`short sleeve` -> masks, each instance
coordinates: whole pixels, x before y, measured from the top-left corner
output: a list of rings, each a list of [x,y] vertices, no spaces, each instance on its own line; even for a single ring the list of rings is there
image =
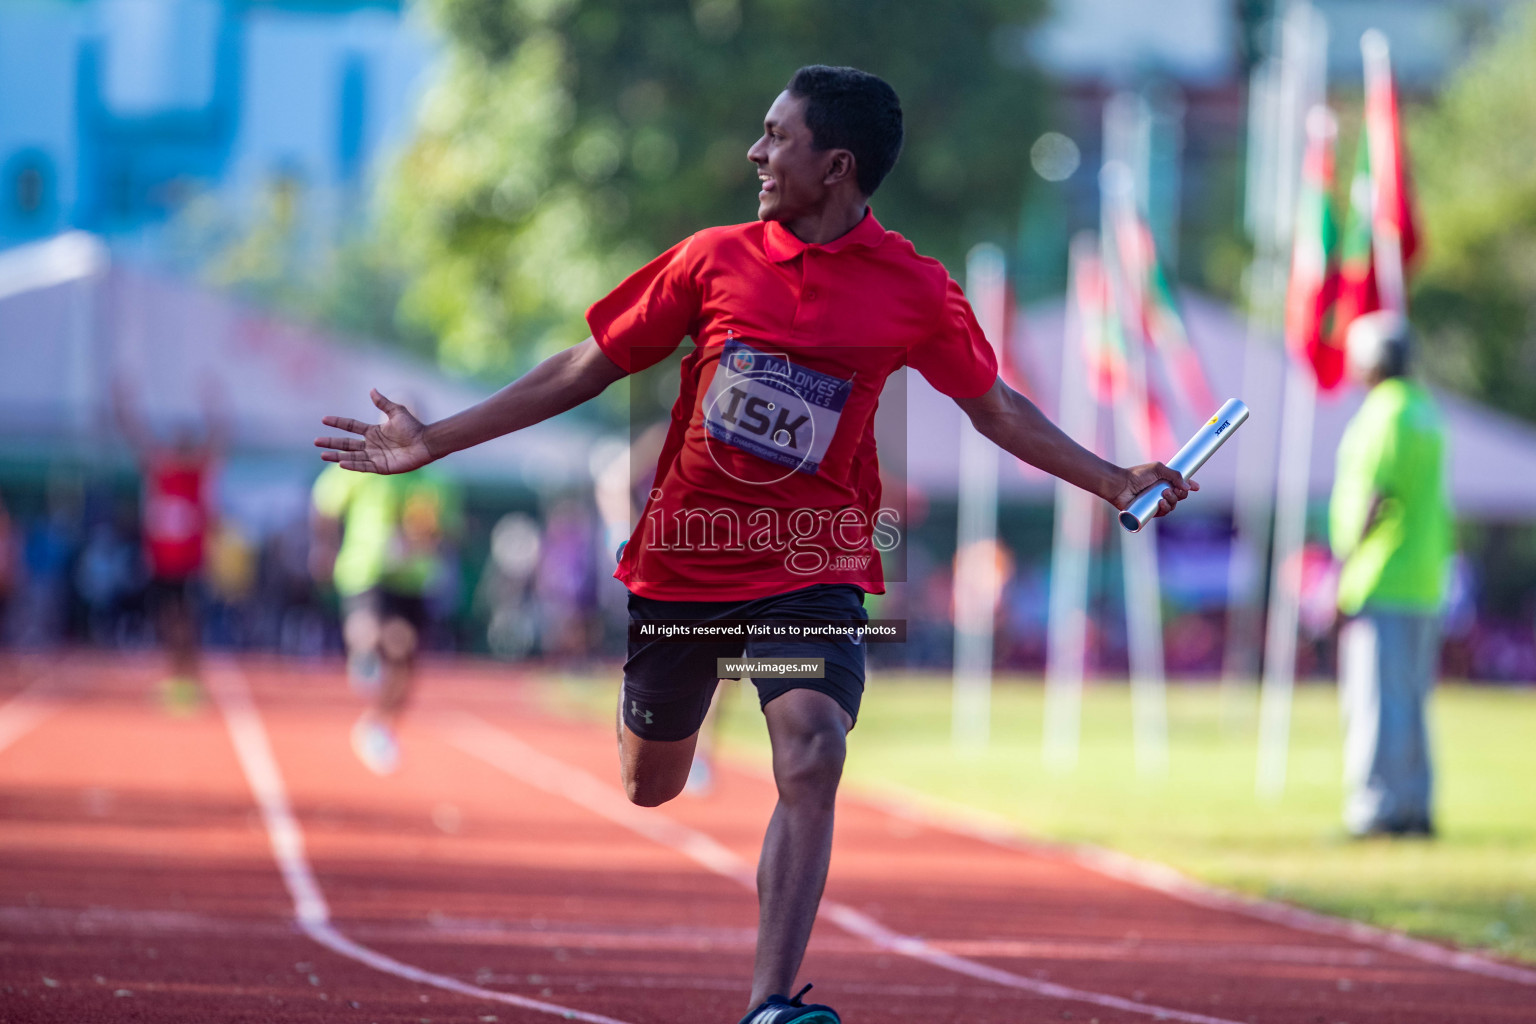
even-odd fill
[[[986,393],[992,386],[998,376],[998,364],[994,350],[983,333],[962,290],[953,279],[946,278],[945,292],[934,330],[926,339],[909,349],[907,364],[917,370],[941,393],[956,399],[974,398]]]
[[[587,313],[587,321],[597,345],[615,364],[628,373],[635,373],[663,360],[689,335],[699,314],[700,303],[689,260],[690,247],[696,236],[690,236],[630,275],[608,295],[591,306]]]
[[[339,466],[331,466],[322,472],[315,481],[312,492],[312,501],[315,511],[321,515],[333,519],[339,519],[345,511],[355,485],[361,474],[343,469]]]

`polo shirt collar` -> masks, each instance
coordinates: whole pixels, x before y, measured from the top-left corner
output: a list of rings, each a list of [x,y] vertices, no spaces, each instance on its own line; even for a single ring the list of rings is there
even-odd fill
[[[765,252],[772,262],[785,262],[810,249],[830,253],[836,253],[851,247],[875,248],[884,240],[885,230],[874,216],[872,208],[866,206],[866,212],[859,224],[843,235],[825,244],[815,245],[804,242],[777,221],[766,221],[764,239]]]

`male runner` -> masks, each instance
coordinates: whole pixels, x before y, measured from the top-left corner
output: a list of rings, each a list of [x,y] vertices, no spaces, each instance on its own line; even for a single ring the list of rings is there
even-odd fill
[[[140,416],[121,381],[113,389],[113,404],[120,429],[134,452],[143,481],[142,520],[143,547],[149,572],[147,595],[157,638],[168,656],[169,674],[160,684],[160,697],[169,710],[182,714],[196,709],[204,697],[200,680],[201,584],[206,544],[214,520],[209,483],[226,443],[226,426],[218,411],[217,396],[209,389],[203,394],[204,424],[201,433],[191,424],[179,424],[170,445],[160,441]]]
[[[459,505],[455,491],[431,471],[403,478],[358,475],[331,466],[316,479],[312,493],[310,569],[317,582],[334,584],[342,604],[342,629],[351,683],[370,702],[350,734],[354,753],[365,766],[378,775],[393,774],[399,763],[398,724],[412,694],[417,656],[428,620],[426,595],[446,570],[444,546],[459,527]]]
[[[632,625],[658,619],[860,619],[863,594],[884,592],[878,555],[881,527],[873,416],[884,379],[909,364],[960,405],[981,432],[1010,453],[1125,508],[1139,491],[1166,481],[1160,515],[1195,488],[1161,463],[1121,469],[1082,449],[998,378],[996,360],[959,288],[941,266],[877,223],[867,203],[900,152],[903,132],[900,105],[889,84],[855,69],[814,66],[800,69],[766,114],[763,136],[747,151],[760,179],[758,222],[700,231],[643,267],[588,311],[592,337],[544,362],[477,406],[426,427],[375,390],[372,400],[388,416],[382,426],[331,416],[324,423],[362,436],[318,438],[325,459],[361,472],[398,473],[548,418],[592,398],[613,382],[659,361],[688,335],[696,346],[681,362],[681,388],[648,503],[615,574],[629,588]],[[839,1024],[833,1009],[789,999],[822,894],[830,856],[834,800],[864,681],[863,646],[844,639],[808,642],[637,643],[633,631],[620,699],[619,750],[624,789],[636,804],[656,806],[681,792],[716,679],[716,657],[785,655],[825,659],[825,678],[755,678],[770,735],[779,801],[769,823],[758,868],[760,922],[747,1024]]]

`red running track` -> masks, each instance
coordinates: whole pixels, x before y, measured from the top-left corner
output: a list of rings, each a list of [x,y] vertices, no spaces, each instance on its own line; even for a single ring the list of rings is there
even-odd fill
[[[172,718],[151,701],[154,662],[74,655],[0,662],[0,1021],[527,1022],[735,1022],[745,1009],[756,909],[749,878],[774,794],[765,778],[725,766],[711,795],[648,811],[630,807],[619,792],[611,733],[547,714],[517,674],[490,666],[431,665],[405,735],[405,766],[391,779],[374,778],[351,757],[346,734],[357,707],[334,666],[220,662],[209,671],[216,701],[195,716]],[[1396,939],[1176,885],[1168,892],[1120,878],[1068,851],[992,841],[844,793],[825,907],[802,972],[851,1024],[1016,1024],[1051,1021],[1331,1024],[1536,1023],[1536,971]]]

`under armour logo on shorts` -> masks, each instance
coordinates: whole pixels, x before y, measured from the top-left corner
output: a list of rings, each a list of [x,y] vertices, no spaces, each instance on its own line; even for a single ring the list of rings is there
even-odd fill
[[[631,700],[632,715],[636,717],[643,717],[644,723],[648,725],[652,724],[653,720],[653,712],[649,710],[643,710],[639,707],[638,702]]]

